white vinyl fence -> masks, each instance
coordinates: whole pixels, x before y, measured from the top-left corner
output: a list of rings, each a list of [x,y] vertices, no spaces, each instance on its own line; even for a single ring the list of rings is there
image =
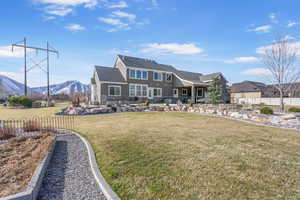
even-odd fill
[[[280,105],[280,98],[239,98],[234,100],[235,102],[233,103],[244,104],[257,104],[274,105]],[[284,105],[291,106],[300,106],[300,98],[284,98]]]

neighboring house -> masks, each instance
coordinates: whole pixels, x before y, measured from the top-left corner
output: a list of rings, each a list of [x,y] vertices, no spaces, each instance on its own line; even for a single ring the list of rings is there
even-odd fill
[[[238,99],[245,98],[261,98],[265,91],[267,86],[264,83],[251,81],[244,81],[240,83],[231,84],[233,85],[230,88],[230,98],[232,103],[234,103],[238,102]]]
[[[229,96],[226,89],[226,84],[227,82],[221,73],[216,73],[205,75],[198,73],[177,70],[173,66],[169,65],[160,64],[153,60],[118,55],[116,59],[114,67],[108,67],[96,66],[91,81],[91,101],[102,104],[129,103],[145,102],[147,100],[159,103],[168,102],[168,103],[180,101],[185,102],[208,103],[208,87],[213,78],[218,77],[220,81],[222,97],[222,102],[229,102]]]
[[[279,92],[274,85],[267,85],[263,83],[259,82],[248,81],[244,81],[240,83],[231,84],[233,85],[230,88],[230,95],[231,103],[238,103],[257,104],[264,103],[262,104],[273,105],[279,105],[280,103],[280,99],[279,101],[280,94]],[[286,105],[300,105],[300,83],[295,83],[291,85],[289,92],[284,93],[284,101]]]

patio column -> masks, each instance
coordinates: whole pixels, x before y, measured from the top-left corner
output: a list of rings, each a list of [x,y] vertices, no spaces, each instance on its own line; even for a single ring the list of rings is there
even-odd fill
[[[195,103],[195,89],[193,84],[191,87],[191,102],[194,103]]]

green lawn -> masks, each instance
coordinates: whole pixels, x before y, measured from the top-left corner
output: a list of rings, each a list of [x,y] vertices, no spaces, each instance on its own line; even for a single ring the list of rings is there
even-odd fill
[[[76,130],[86,137],[92,144],[96,154],[100,169],[108,182],[122,199],[173,199],[284,199],[300,199],[300,132],[264,127],[227,119],[210,117],[186,113],[121,113],[113,114],[77,117]],[[0,120],[2,115],[0,109]]]

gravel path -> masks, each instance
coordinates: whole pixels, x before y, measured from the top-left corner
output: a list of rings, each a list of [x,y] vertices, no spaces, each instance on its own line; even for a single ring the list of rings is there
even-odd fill
[[[56,199],[75,200],[104,200],[106,199],[100,189],[92,173],[91,168],[89,164],[88,155],[86,148],[83,142],[74,134],[70,135],[58,136],[56,145],[53,156],[51,160],[45,175],[42,186],[39,193],[38,200],[52,200]]]

